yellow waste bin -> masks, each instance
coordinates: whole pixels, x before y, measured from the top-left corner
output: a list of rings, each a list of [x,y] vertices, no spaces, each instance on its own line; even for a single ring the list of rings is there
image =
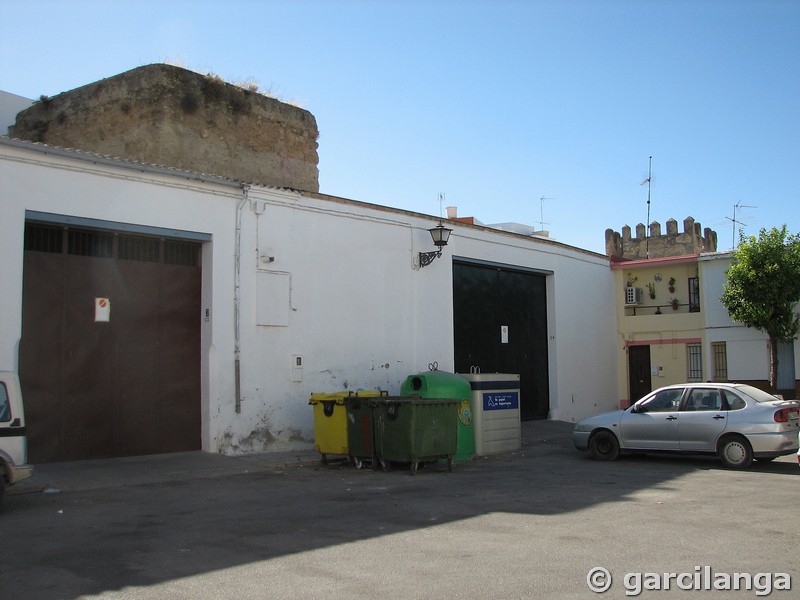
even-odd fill
[[[349,455],[348,440],[348,423],[345,399],[352,396],[365,397],[375,397],[384,395],[388,392],[374,390],[359,390],[355,391],[342,391],[331,393],[312,393],[309,400],[309,405],[313,405],[314,423],[315,449],[320,452],[323,464],[328,464],[328,455],[340,455],[341,459],[347,460]]]

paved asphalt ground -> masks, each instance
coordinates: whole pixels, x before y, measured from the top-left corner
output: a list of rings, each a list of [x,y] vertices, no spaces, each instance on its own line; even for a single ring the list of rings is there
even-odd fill
[[[793,456],[738,472],[725,470],[713,458],[636,456],[609,463],[593,462],[571,446],[569,422],[542,421],[523,423],[523,447],[518,452],[456,464],[449,474],[445,464],[428,465],[414,476],[402,468],[386,472],[322,463],[313,452],[236,458],[200,453],[39,465],[34,479],[8,495],[1,515],[0,600],[97,598],[120,599],[424,599],[763,598],[767,582],[786,578],[761,576],[749,591],[676,590],[676,580],[665,579],[671,590],[637,592],[637,573],[688,573],[681,582],[706,586],[705,574],[788,574],[792,590],[773,590],[769,598],[800,598],[800,535],[797,523],[800,471]],[[601,595],[591,592],[586,576],[593,567],[605,567],[614,579],[610,590]]]

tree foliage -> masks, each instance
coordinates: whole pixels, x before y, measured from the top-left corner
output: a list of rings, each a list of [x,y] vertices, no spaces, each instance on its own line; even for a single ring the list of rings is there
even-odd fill
[[[766,333],[770,341],[771,357],[770,382],[774,390],[777,384],[777,346],[779,342],[792,342],[797,335],[800,324],[800,316],[794,309],[800,298],[800,235],[787,234],[787,229],[785,224],[782,228],[761,229],[758,237],[742,235],[738,246],[733,255],[732,263],[726,272],[727,281],[724,285],[721,300],[733,320],[758,329]]]

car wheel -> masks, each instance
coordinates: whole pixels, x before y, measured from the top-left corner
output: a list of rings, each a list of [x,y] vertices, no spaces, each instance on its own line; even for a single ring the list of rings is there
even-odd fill
[[[614,460],[619,456],[619,444],[615,435],[608,431],[599,431],[593,435],[590,441],[589,446],[591,457],[595,460],[607,461]]]
[[[753,454],[752,449],[749,443],[744,437],[736,435],[723,438],[720,443],[718,449],[719,456],[724,466],[733,469],[743,469],[748,467],[752,464],[753,458]]]

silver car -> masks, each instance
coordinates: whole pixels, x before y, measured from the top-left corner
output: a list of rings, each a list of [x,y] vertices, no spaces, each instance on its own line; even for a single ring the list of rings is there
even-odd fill
[[[594,460],[615,460],[621,452],[672,452],[717,454],[726,468],[748,468],[754,459],[768,461],[780,456],[798,452],[798,438],[800,430],[800,402],[785,401],[749,385],[716,383],[687,383],[664,387],[650,393],[627,409],[602,414],[579,421],[573,430],[573,442],[577,449],[590,452]]]

